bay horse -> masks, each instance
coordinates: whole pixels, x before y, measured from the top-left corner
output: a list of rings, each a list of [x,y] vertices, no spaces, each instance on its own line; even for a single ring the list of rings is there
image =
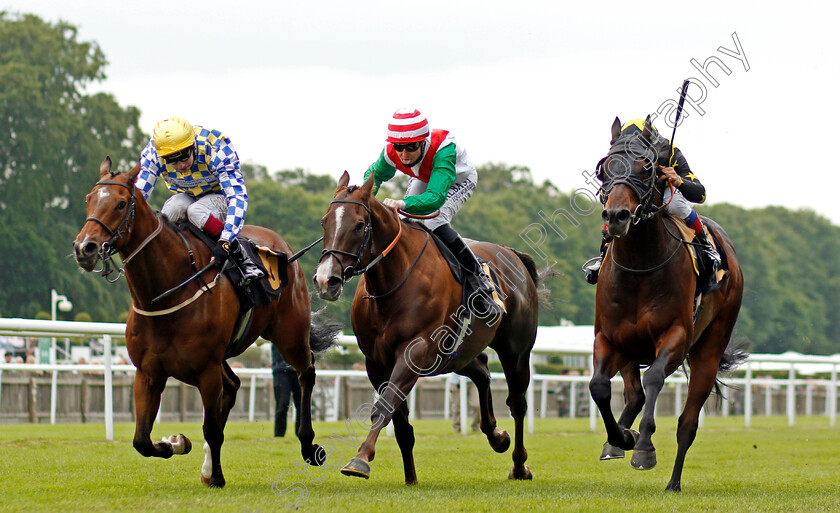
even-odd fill
[[[703,296],[698,315],[695,311],[695,289],[701,286],[695,275],[690,254],[682,246],[691,243],[680,240],[674,219],[663,214],[663,188],[655,170],[658,159],[669,156],[670,142],[655,136],[648,116],[642,134],[620,134],[621,122],[617,117],[612,127],[611,149],[600,165],[602,216],[607,230],[613,238],[600,270],[596,292],[594,370],[590,383],[590,392],[601,413],[608,436],[601,459],[623,458],[623,450],[634,450],[630,466],[643,471],[656,465],[655,449],[651,439],[656,427],[654,419],[656,401],[666,378],[687,361],[690,371],[687,397],[677,428],[678,449],[672,474],[666,490],[680,491],[682,472],[686,454],[696,435],[700,411],[713,389],[718,387],[717,374],[741,362],[747,355],[739,348],[728,348],[741,304],[744,282],[733,244],[722,228],[712,220],[703,217],[703,222],[713,234],[729,270],[717,290]],[[624,382],[625,407],[617,423],[610,406],[611,392],[610,379],[620,371]],[[644,409],[638,432],[630,430],[635,418]],[[642,386],[639,366],[647,366]]]
[[[126,327],[126,342],[129,355],[136,369],[133,391],[136,411],[136,428],[133,445],[142,456],[166,458],[191,451],[191,441],[180,433],[153,444],[150,436],[166,382],[170,376],[198,388],[204,408],[205,459],[201,469],[201,481],[212,488],[225,486],[220,457],[225,425],[241,382],[224,359],[241,307],[231,281],[214,265],[205,273],[206,280],[192,280],[162,302],[153,304],[153,299],[189,279],[194,273],[195,266],[203,267],[210,262],[211,250],[190,233],[175,231],[169,222],[156,215],[134,185],[139,165],[123,175],[112,171],[110,157],[100,165],[100,178],[86,198],[87,219],[74,242],[74,255],[79,267],[89,272],[115,252],[119,252],[132,300]],[[334,326],[311,324],[310,299],[304,276],[298,261],[288,266],[288,285],[269,303],[256,307],[251,324],[243,341],[231,356],[239,355],[260,335],[274,343],[286,361],[297,370],[302,388],[300,436],[302,458],[312,465],[323,464],[325,453],[314,441],[310,405],[315,378],[314,355],[332,346],[337,332]],[[265,228],[246,225],[241,233],[261,245],[291,255],[291,248],[279,235]]]
[[[498,275],[506,313],[494,315],[469,302],[474,321],[470,326],[461,318],[462,289],[427,231],[413,223],[401,221],[396,211],[386,207],[372,196],[373,173],[362,186],[348,186],[349,176],[346,170],[339,180],[335,195],[322,222],[325,248],[313,279],[323,299],[338,300],[345,282],[354,276],[361,275],[351,309],[351,322],[365,360],[367,375],[380,397],[370,409],[370,431],[355,457],[341,469],[345,475],[369,478],[377,439],[381,430],[392,420],[404,467],[405,485],[417,484],[412,450],[415,440],[405,400],[419,378],[453,371],[471,379],[478,389],[482,431],[495,451],[502,453],[510,447],[510,434],[497,428],[492,406],[487,358],[482,352],[488,345],[497,352],[507,380],[509,391],[507,402],[515,422],[515,442],[509,479],[532,479],[532,473],[526,464],[527,454],[523,440],[523,420],[527,410],[526,393],[529,382],[529,356],[535,340],[538,318],[538,284],[541,278],[531,257],[509,248],[484,242],[471,244],[471,248],[488,262]]]

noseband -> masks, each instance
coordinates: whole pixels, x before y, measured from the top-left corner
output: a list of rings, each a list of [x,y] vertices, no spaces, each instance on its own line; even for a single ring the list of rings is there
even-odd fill
[[[344,268],[342,272],[342,281],[345,282],[356,276],[360,275],[367,271],[375,262],[373,262],[368,266],[361,268],[361,262],[366,248],[369,244],[371,239],[371,211],[368,205],[360,201],[343,199],[335,199],[329,204],[342,203],[347,203],[359,205],[365,208],[367,213],[362,241],[357,253],[352,253],[338,249],[332,249],[324,248],[321,253],[322,255],[321,260],[328,255],[336,259],[340,267],[342,264],[341,259],[335,254],[348,256],[354,259],[353,264]],[[385,255],[380,255],[380,258]]]
[[[657,176],[655,165],[658,160],[657,153],[653,147],[637,134],[632,134],[617,139],[610,149],[607,156],[600,160],[596,167],[596,176],[603,180],[599,191],[600,201],[605,205],[612,190],[615,186],[620,184],[625,185],[631,189],[639,199],[639,203],[632,215],[634,224],[652,217],[662,209],[665,205],[653,206],[654,190],[656,190]],[[604,163],[615,156],[619,156],[621,162],[627,163],[628,168],[625,172],[615,176],[604,178],[605,174]],[[649,171],[650,177],[646,179],[641,178],[635,173],[634,164],[637,158],[644,158],[645,164],[644,168]]]

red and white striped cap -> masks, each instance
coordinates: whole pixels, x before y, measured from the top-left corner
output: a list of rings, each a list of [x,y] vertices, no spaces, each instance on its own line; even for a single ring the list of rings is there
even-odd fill
[[[395,112],[388,126],[387,135],[387,142],[396,143],[406,143],[424,140],[430,131],[428,122],[425,117],[418,110],[410,108],[402,108]]]

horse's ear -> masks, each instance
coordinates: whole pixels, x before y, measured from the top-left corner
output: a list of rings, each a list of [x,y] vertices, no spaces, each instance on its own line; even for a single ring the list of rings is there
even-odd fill
[[[651,136],[654,132],[652,124],[650,120],[650,115],[648,115],[645,120],[644,125],[643,131],[642,133],[643,137],[649,141],[654,142]]]
[[[621,123],[620,118],[616,117],[612,125],[611,130],[611,139],[610,144],[614,143],[620,135],[621,127]]]
[[[338,188],[346,187],[348,186],[350,177],[349,178],[349,173],[345,170],[341,176],[338,181]]]
[[[100,166],[100,178],[103,178],[106,174],[110,174],[112,163],[110,156],[106,156],[106,157],[103,161]]]
[[[364,184],[360,188],[363,196],[370,196],[374,186],[375,182],[375,173],[371,172]]]
[[[128,175],[129,181],[130,183],[134,183],[136,180],[136,178],[140,171],[140,166],[138,163],[133,169],[129,171]]]

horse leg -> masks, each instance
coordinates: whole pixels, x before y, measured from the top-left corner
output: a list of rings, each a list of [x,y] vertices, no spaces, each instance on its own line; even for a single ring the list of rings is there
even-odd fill
[[[512,453],[513,466],[507,479],[529,480],[534,477],[526,463],[527,457],[527,451],[524,446],[524,420],[527,410],[527,403],[526,394],[530,379],[529,353],[506,355],[499,354],[508,385],[509,392],[507,402],[515,422],[515,432],[514,449]]]
[[[369,433],[365,440],[360,447],[356,456],[341,469],[343,475],[370,478],[370,467],[369,462],[373,461],[375,454],[375,445],[381,431],[392,419],[396,410],[405,400],[419,377],[417,373],[408,366],[406,358],[402,355],[398,355],[396,363],[390,375],[390,380],[384,382],[378,387],[379,398],[371,409],[371,424]],[[413,476],[406,472],[406,483]],[[411,462],[411,474],[413,474],[413,456]],[[369,370],[369,375],[374,383],[372,374]],[[413,430],[412,428],[411,437],[413,445]],[[412,480],[416,485],[416,475]],[[408,441],[408,435],[405,435],[404,440]],[[408,465],[404,458],[404,465]]]
[[[300,416],[300,425],[298,433],[302,456],[305,462],[313,466],[319,466],[323,465],[326,459],[326,454],[323,448],[313,442],[315,436],[311,418],[311,399],[315,384],[316,377],[315,366],[311,366],[299,375],[299,380],[301,387],[301,397],[300,404],[295,406],[299,408]]]
[[[223,372],[223,393],[221,405],[221,425],[224,430],[231,410],[235,404],[237,393],[241,384],[241,380],[232,370],[226,361],[222,362]]]
[[[719,333],[722,323],[710,326],[692,349],[689,356],[690,372],[688,391],[685,406],[678,422],[677,436],[678,448],[671,479],[666,487],[666,491],[681,491],[681,475],[686,455],[695,438],[698,426],[700,411],[712,391],[718,371],[718,367],[723,351],[717,348],[711,348],[709,342],[713,340],[720,340],[729,341],[734,322],[727,328],[723,328],[724,333]]]
[[[188,454],[191,449],[191,441],[182,434],[171,436],[158,443],[153,443],[150,437],[154,421],[159,409],[161,396],[166,384],[166,376],[155,380],[138,368],[135,374],[134,387],[134,396],[136,415],[136,428],[133,443],[134,448],[142,455],[146,457],[155,457],[168,458],[175,454]]]
[[[205,458],[201,468],[201,479],[202,483],[211,487],[223,488],[225,484],[220,461],[220,452],[224,439],[222,411],[224,387],[221,366],[211,366],[199,377],[198,386],[205,412],[203,428],[205,439],[204,450]]]
[[[413,485],[417,484],[417,480],[413,456],[413,449],[415,442],[414,430],[409,421],[409,411],[407,403],[403,402],[395,411],[393,417],[394,429],[395,437],[401,452],[404,467],[405,485]]]
[[[487,438],[492,448],[498,453],[505,453],[510,446],[510,436],[506,430],[497,430],[497,424],[492,405],[492,396],[490,388],[490,376],[486,354],[480,353],[472,362],[458,372],[472,380],[477,389],[478,393],[481,422],[480,428]]]
[[[631,429],[635,419],[641,411],[645,401],[645,397],[642,387],[640,374],[638,365],[629,361],[621,370],[621,374],[624,385],[624,394],[625,406],[618,421],[618,425],[621,430],[629,429],[634,436],[638,438],[638,432]],[[626,452],[619,447],[612,446],[607,440],[604,445],[600,460],[607,460],[624,458]]]
[[[674,327],[665,336],[666,340],[655,359],[645,373],[643,383],[646,399],[643,416],[640,423],[639,436],[633,449],[634,453],[630,463],[632,467],[638,470],[649,470],[656,466],[656,455],[652,437],[656,429],[655,420],[655,407],[657,399],[666,379],[682,362],[682,352],[671,349],[684,347],[686,340],[686,332],[680,327]]]
[[[594,369],[589,385],[591,395],[601,414],[607,434],[608,439],[604,449],[608,450],[607,445],[624,450],[632,450],[636,441],[636,437],[632,431],[623,426],[619,425],[616,421],[611,408],[612,389],[610,380],[619,369],[629,366],[628,362],[618,353],[613,350],[608,340],[599,332],[595,338],[593,359]],[[602,451],[602,460],[606,459]]]

